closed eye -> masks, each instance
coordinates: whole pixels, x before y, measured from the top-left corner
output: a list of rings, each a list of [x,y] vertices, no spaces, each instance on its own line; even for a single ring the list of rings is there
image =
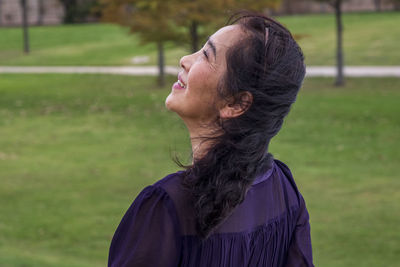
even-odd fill
[[[203,49],[203,53],[207,60],[209,59],[207,52],[204,50]]]

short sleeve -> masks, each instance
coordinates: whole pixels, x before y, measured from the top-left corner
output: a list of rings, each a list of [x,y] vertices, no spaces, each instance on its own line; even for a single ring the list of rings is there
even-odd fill
[[[300,194],[300,203],[298,216],[296,226],[290,244],[288,252],[287,257],[286,267],[308,267],[313,266],[312,253],[311,239],[310,232],[309,215],[305,205],[305,202],[302,196]]]
[[[131,205],[122,219],[115,233],[110,246],[108,265],[110,267],[124,267],[133,266],[152,267],[156,266],[163,267],[170,267],[177,266],[180,252],[180,231],[179,222],[173,202],[163,188],[151,185],[143,189]]]

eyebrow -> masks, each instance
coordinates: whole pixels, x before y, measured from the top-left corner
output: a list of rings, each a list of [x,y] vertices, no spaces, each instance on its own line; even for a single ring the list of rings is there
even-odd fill
[[[209,38],[208,37],[207,42],[211,48],[213,52],[215,60],[216,60],[216,49],[215,45],[211,39]]]

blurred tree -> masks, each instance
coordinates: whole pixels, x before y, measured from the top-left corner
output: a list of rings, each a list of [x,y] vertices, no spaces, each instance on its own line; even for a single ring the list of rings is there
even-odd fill
[[[43,17],[45,12],[44,5],[44,0],[38,0],[38,18],[37,25],[42,25],[43,23]]]
[[[292,15],[290,14],[294,14],[293,13],[292,1],[294,0],[285,0],[287,1],[283,1],[283,4],[287,14]]]
[[[23,43],[24,51],[27,55],[28,54],[30,50],[29,47],[29,37],[28,30],[27,11],[27,5],[26,0],[20,0],[20,3],[22,11],[22,19],[23,37]]]
[[[329,3],[334,9],[335,10],[336,24],[337,46],[336,55],[336,59],[337,73],[335,83],[336,86],[343,86],[345,84],[343,70],[344,66],[343,43],[343,32],[342,9],[342,3],[347,0],[313,0],[311,1],[325,2]]]
[[[281,2],[281,0],[207,0],[182,0],[180,1],[176,1],[176,14],[175,18],[178,25],[184,26],[189,34],[189,40],[192,52],[196,52],[199,48],[199,43],[215,30],[226,22],[226,16],[235,11],[244,9],[262,12],[269,8],[277,8]]]
[[[380,12],[381,10],[381,0],[374,0],[375,8],[377,12]]]
[[[64,23],[71,23],[75,22],[75,15],[77,7],[77,0],[61,0],[62,5],[63,4],[65,12],[64,21]]]
[[[129,27],[131,32],[137,33],[140,37],[143,43],[156,43],[158,51],[158,64],[159,70],[158,83],[161,87],[165,84],[164,71],[164,44],[168,41],[175,41],[178,37],[178,33],[172,19],[173,17],[175,6],[170,3],[174,1],[148,0],[101,0],[99,8],[101,8],[103,20],[120,24],[121,25]]]
[[[60,0],[60,1],[64,7],[65,13],[64,19],[64,23],[69,23],[86,22],[88,17],[91,13],[92,9],[97,3],[98,0]]]
[[[2,24],[2,0],[0,0],[0,27]]]
[[[177,0],[100,0],[100,9],[104,20],[110,22],[115,22],[122,25],[130,27],[131,32],[137,32],[144,43],[153,42],[157,43],[159,57],[158,62],[160,72],[159,79],[161,85],[163,82],[163,69],[164,59],[163,44],[168,41],[172,41],[183,44],[190,43],[191,51],[194,52],[199,49],[199,43],[204,41],[206,37],[216,29],[216,25],[224,24],[227,14],[232,11],[246,8],[249,9],[262,11],[266,8],[272,8],[277,7],[281,0]]]
[[[394,10],[400,10],[400,0],[391,0],[392,3],[393,1],[394,6]]]

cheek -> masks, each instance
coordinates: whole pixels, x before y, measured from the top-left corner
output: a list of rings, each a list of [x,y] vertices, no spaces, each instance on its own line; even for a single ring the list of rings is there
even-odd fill
[[[201,98],[205,102],[210,103],[214,100],[216,94],[217,88],[217,81],[216,83],[217,78],[214,72],[208,67],[200,67],[200,65],[197,69],[193,69],[189,74],[188,79],[188,89],[187,94],[191,97]]]

